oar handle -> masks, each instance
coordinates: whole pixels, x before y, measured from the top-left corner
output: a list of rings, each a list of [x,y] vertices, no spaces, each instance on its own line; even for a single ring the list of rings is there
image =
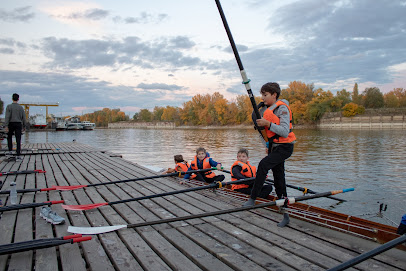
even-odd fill
[[[49,201],[41,203],[33,203],[19,204],[6,206],[0,207],[0,212],[2,212],[16,210],[29,208],[33,208],[46,205],[58,204],[59,203],[64,203],[63,199],[59,201]]]

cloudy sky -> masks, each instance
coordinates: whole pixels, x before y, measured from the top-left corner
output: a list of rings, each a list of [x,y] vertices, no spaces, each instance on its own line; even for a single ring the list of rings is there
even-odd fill
[[[246,93],[214,0],[152,0],[148,1],[120,0],[69,1],[49,0],[15,0],[0,2],[0,97],[7,105],[11,100],[11,96],[15,91],[21,95],[21,102],[59,102],[60,106],[50,108],[49,113],[60,115],[89,113],[105,107],[119,108],[131,116],[140,109],[166,105],[179,106],[196,94],[219,92],[229,99]],[[258,95],[260,86],[267,81],[275,81],[286,87],[289,82],[297,80],[334,91],[344,88],[352,90],[354,83],[358,83],[361,91],[367,87],[376,86],[386,93],[396,87],[406,88],[406,0],[274,0],[222,0],[222,5],[253,89],[254,95]],[[39,108],[32,107],[31,111],[35,113]]]

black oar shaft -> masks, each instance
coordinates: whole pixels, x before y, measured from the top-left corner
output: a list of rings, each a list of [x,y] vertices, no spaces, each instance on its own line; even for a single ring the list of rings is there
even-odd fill
[[[225,29],[236,60],[243,80],[243,84],[245,85],[251,103],[255,114],[257,119],[261,119],[261,116],[259,112],[255,98],[253,94],[245,71],[240,57],[236,46],[230,29],[223,10],[219,0],[215,0],[218,9]],[[265,141],[269,141],[265,131],[262,129],[263,130],[259,130],[259,132]]]
[[[327,270],[329,271],[339,271],[344,270],[355,265],[368,259],[374,256],[384,252],[396,246],[405,242],[406,242],[406,234],[402,236],[388,242],[372,250],[362,254],[354,258],[335,267],[330,269]]]
[[[131,179],[122,180],[107,182],[92,184],[87,185],[87,187],[98,186],[111,184],[115,184],[129,182],[133,182],[150,179],[161,178],[167,177],[178,176],[182,175],[186,173],[190,173],[191,174],[196,173],[210,171],[214,169],[212,168],[208,169],[192,170],[191,171],[183,172],[177,172],[166,174],[152,176],[142,177]]]
[[[25,189],[17,190],[16,189],[17,193],[22,193],[37,192],[42,190],[40,189],[34,188],[32,189]],[[2,190],[1,192],[0,190],[0,194],[10,194],[10,190]]]
[[[204,213],[180,217],[166,219],[148,222],[145,222],[127,225],[127,228],[134,228],[138,227],[155,225],[159,224],[168,223],[187,220],[206,217],[219,215],[237,212],[267,207],[276,205],[278,203],[275,201],[259,204],[252,206],[243,207],[239,207],[232,209],[222,210]],[[314,195],[306,196],[300,196],[295,198],[296,201],[300,201],[305,200],[322,197],[325,197],[332,194],[330,190],[329,192],[319,193]]]
[[[189,192],[207,189],[213,188],[217,188],[222,187],[228,184],[237,184],[252,180],[253,178],[246,178],[248,179],[243,179],[233,182],[229,182],[213,183],[208,185],[180,190],[173,191],[157,194],[150,195],[134,198],[116,201],[110,202],[109,201],[108,205],[112,205],[117,204],[129,202],[155,198],[160,197],[172,195]]]
[[[65,202],[62,200],[60,201],[54,201],[39,203],[33,203],[19,204],[11,205],[0,207],[0,212],[2,212],[16,210],[30,208],[34,208],[42,206],[55,204]]]
[[[24,244],[20,246],[13,246],[7,247],[3,249],[0,249],[0,255],[10,254],[15,253],[22,252],[34,249],[37,249],[46,248],[63,244],[72,242],[72,240],[48,240],[46,241],[29,244]]]

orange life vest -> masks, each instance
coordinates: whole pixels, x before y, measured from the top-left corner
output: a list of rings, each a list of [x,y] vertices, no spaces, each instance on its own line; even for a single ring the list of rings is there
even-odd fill
[[[187,172],[189,168],[189,164],[188,163],[184,161],[184,162],[177,163],[175,167],[175,169],[176,171]],[[190,179],[194,179],[196,176],[195,174],[191,174]]]
[[[206,157],[203,161],[203,169],[207,169],[212,167],[211,166],[209,162],[210,157]],[[191,166],[192,170],[197,170],[199,169],[197,165],[197,156],[195,156],[193,161],[191,162]],[[208,178],[212,178],[216,176],[212,171],[207,171],[205,172],[201,172],[204,176]]]
[[[272,142],[277,143],[290,143],[296,140],[296,136],[295,135],[292,131],[293,126],[292,123],[292,113],[290,107],[285,103],[279,100],[277,100],[275,104],[276,106],[274,107],[272,106],[265,111],[263,117],[264,118],[272,123],[274,123],[278,125],[280,124],[280,118],[275,115],[274,112],[275,109],[282,105],[284,105],[288,108],[290,116],[290,127],[289,125],[290,131],[287,138],[285,138],[278,135],[271,131],[270,131],[268,127],[265,127],[266,132],[269,139],[272,139]],[[274,109],[269,109],[272,107]]]
[[[232,172],[234,167],[237,166],[241,166],[242,168],[241,173],[244,177],[248,178],[257,176],[256,175],[256,167],[251,165],[248,160],[246,164],[240,161],[235,161],[231,167],[231,174]],[[247,184],[234,184],[236,185],[232,185],[232,190],[244,188],[248,188],[250,186]],[[237,179],[232,175],[231,175],[231,179],[232,181],[236,181]]]

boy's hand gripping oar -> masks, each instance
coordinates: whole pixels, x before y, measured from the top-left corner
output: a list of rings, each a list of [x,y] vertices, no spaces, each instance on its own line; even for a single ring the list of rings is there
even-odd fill
[[[90,236],[82,237],[81,233],[76,235],[73,235],[56,238],[40,239],[9,244],[5,245],[0,245],[0,255],[16,253],[30,250],[46,248],[60,245],[68,243],[72,243],[71,244],[79,242],[91,240],[93,238]]]
[[[12,171],[4,172],[0,172],[0,176],[7,175],[14,175],[23,174],[40,173],[44,173],[47,171],[41,170],[26,170],[22,171]]]
[[[168,192],[157,194],[150,195],[122,200],[117,201],[100,203],[80,205],[62,205],[63,208],[67,210],[88,210],[98,208],[102,206],[108,205],[112,205],[117,204],[148,199],[183,193],[201,190],[213,188],[220,188],[228,184],[234,184],[243,183],[252,180],[256,178],[248,178],[246,179],[242,179],[237,181],[229,182],[225,182],[227,181],[213,183],[205,186],[196,187]]]
[[[0,212],[2,212],[16,210],[30,208],[34,208],[36,207],[48,205],[49,206],[53,204],[65,203],[64,202],[63,200],[58,200],[60,201],[48,201],[40,203],[32,203],[20,204],[5,206],[0,207]]]
[[[193,170],[185,172],[176,172],[167,174],[151,176],[130,179],[113,181],[109,182],[98,183],[86,185],[63,186],[53,186],[49,188],[45,188],[39,189],[41,188],[25,189],[17,190],[17,193],[24,193],[33,192],[48,191],[55,190],[62,191],[66,191],[80,189],[86,187],[91,187],[105,185],[123,183],[129,182],[133,182],[150,179],[160,178],[165,177],[180,176],[187,173],[193,174],[194,173],[204,172],[212,170],[216,170],[218,168],[212,167],[214,168],[205,169]],[[5,191],[0,191],[0,194],[8,194],[11,192],[8,190],[3,190]]]
[[[124,228],[134,228],[144,226],[150,226],[159,224],[168,223],[179,221],[183,221],[191,219],[206,217],[224,214],[243,211],[247,210],[267,207],[272,206],[281,206],[285,205],[285,199],[259,204],[252,206],[243,207],[239,207],[232,209],[222,210],[193,215],[159,220],[150,222],[145,222],[133,224],[121,225],[110,226],[94,227],[82,227],[68,226],[68,232],[80,234],[100,234],[109,232],[117,230]],[[324,197],[335,194],[348,192],[354,190],[354,188],[350,188],[348,189],[338,190],[326,192],[308,196],[290,197],[288,199],[290,205],[296,202],[310,199]]]
[[[243,83],[244,84],[251,102],[255,115],[257,119],[261,119],[261,115],[260,114],[253,94],[249,83],[250,82],[245,71],[242,63],[237,49],[233,38],[229,27],[224,13],[219,0],[215,0],[218,9],[229,40],[236,60],[243,80],[242,84]],[[253,119],[256,128],[265,142],[268,142],[268,138],[266,132],[263,127],[259,127]]]

